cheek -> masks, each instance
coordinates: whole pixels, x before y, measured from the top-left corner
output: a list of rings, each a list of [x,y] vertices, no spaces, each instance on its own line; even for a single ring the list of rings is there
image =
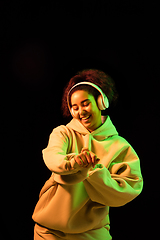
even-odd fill
[[[90,104],[89,105],[86,109],[88,111],[93,113],[97,111],[98,109],[96,102],[93,102]]]
[[[84,109],[88,112],[93,112],[93,109],[91,105],[90,105]]]
[[[90,112],[92,112],[94,114],[98,114],[99,110],[96,104],[93,104],[90,108]]]
[[[79,114],[75,111],[72,109],[71,112],[73,117],[78,118],[79,118]]]

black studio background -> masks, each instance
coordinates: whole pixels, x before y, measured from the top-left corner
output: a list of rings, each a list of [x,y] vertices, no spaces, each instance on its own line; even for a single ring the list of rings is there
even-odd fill
[[[1,92],[0,96],[1,100],[1,208],[3,215],[1,230],[2,239],[9,239],[13,238],[27,240],[33,239],[33,230],[34,224],[31,217],[41,188],[51,174],[44,164],[41,151],[47,146],[49,135],[53,128],[61,124],[65,124],[70,120],[62,118],[61,105],[61,99],[64,86],[76,71],[86,68],[98,68],[108,73],[114,78],[119,94],[119,100],[116,106],[111,106],[109,113],[120,135],[127,139],[135,149],[141,160],[141,166],[144,179],[144,189],[140,196],[125,206],[118,208],[111,208],[110,212],[111,226],[111,234],[115,240],[121,238],[126,239],[141,239],[146,233],[149,239],[155,238],[156,230],[155,213],[159,212],[158,201],[158,176],[157,172],[159,161],[158,149],[159,145],[159,120],[158,116],[159,104],[159,22],[158,3],[152,1],[128,0],[117,1],[113,0],[101,0],[61,1],[57,0],[44,2],[22,1],[1,1],[1,46],[0,50],[1,60]]]

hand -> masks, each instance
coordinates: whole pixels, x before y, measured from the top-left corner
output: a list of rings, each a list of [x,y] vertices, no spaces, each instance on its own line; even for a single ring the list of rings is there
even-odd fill
[[[80,154],[76,155],[74,158],[75,160],[79,165],[80,166],[85,168],[93,166],[94,169],[95,165],[101,160],[98,158],[97,158],[96,154],[95,154],[87,149],[85,148],[83,148]]]

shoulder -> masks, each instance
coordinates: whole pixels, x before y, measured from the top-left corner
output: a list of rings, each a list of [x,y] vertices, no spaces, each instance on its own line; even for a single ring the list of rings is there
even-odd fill
[[[72,135],[71,130],[71,129],[64,125],[59,125],[61,126],[58,126],[52,130],[51,135],[50,133],[50,138],[62,138],[66,140],[70,139],[71,135]]]
[[[112,149],[119,151],[123,151],[128,149],[128,150],[130,149],[131,151],[135,151],[134,150],[130,143],[124,138],[118,135],[114,135],[114,136],[109,137],[110,142],[111,140],[111,145]]]
[[[111,137],[113,142],[112,144],[112,148],[115,150],[116,148],[117,152],[121,152],[128,153],[129,155],[131,154],[137,157],[138,157],[137,153],[136,152],[129,142],[124,138],[120,136],[116,135],[118,136],[115,136]]]
[[[68,133],[68,129],[65,125],[62,125],[58,126],[52,130],[51,136],[52,135],[54,134],[55,135],[67,135]]]
[[[56,145],[58,144],[59,145],[64,144],[68,144],[70,140],[70,138],[68,130],[65,125],[61,125],[53,129],[49,137],[49,139],[48,146],[52,146],[56,144]]]
[[[121,145],[126,145],[130,146],[129,142],[124,138],[118,135],[112,135],[114,136],[110,136],[109,139],[113,141],[113,143]]]

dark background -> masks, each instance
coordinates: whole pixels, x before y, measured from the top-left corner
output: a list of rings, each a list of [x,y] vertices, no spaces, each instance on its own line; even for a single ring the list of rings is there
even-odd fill
[[[1,227],[1,234],[4,239],[17,239],[29,240],[33,238],[33,231],[34,223],[31,218],[41,187],[51,174],[43,162],[41,150],[47,146],[49,136],[53,128],[61,124],[65,124],[71,119],[63,119],[61,109],[61,99],[64,87],[71,77],[79,70],[86,68],[98,68],[108,73],[114,78],[119,94],[119,100],[116,106],[109,109],[109,114],[120,135],[129,141],[140,157],[142,172],[144,179],[144,188],[142,194],[132,202],[120,208],[111,208],[110,212],[111,224],[111,234],[114,239],[142,239],[147,233],[148,239],[154,239],[157,230],[156,219],[159,215],[158,198],[159,189],[158,185],[159,143],[159,39],[159,12],[158,3],[153,1],[131,0],[116,1],[112,0],[97,0],[65,1],[55,0],[35,3],[31,1],[1,1],[1,50],[1,90],[1,122],[0,126],[1,136],[1,209],[3,216]]]

